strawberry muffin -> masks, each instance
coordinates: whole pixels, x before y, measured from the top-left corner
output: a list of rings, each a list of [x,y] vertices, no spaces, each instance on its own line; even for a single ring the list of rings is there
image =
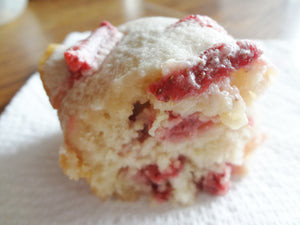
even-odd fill
[[[41,59],[39,69],[44,86],[53,107],[57,110],[64,136],[64,142],[60,150],[60,164],[66,175],[73,179],[85,178],[95,193],[102,199],[114,196],[127,201],[135,200],[145,195],[159,202],[170,201],[182,204],[192,204],[198,192],[204,191],[214,195],[223,195],[229,190],[231,176],[242,172],[250,152],[259,144],[261,137],[257,131],[253,109],[253,104],[269,84],[273,74],[273,68],[263,56],[263,52],[254,41],[246,40],[237,40],[228,34],[225,29],[209,17],[198,15],[192,15],[182,19],[161,17],[143,18],[115,27],[108,22],[104,22],[87,38],[70,47],[63,45],[50,45]]]

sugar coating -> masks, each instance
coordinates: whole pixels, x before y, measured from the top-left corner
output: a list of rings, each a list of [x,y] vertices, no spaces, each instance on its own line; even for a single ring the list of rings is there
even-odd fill
[[[210,190],[214,178],[206,178],[215,176],[226,183],[224,190],[229,188],[230,173],[228,167],[242,167],[245,163],[249,153],[261,140],[252,121],[251,105],[266,88],[272,77],[272,68],[262,57],[247,66],[233,72],[230,76],[211,84],[205,92],[197,96],[191,96],[180,101],[161,101],[148,91],[149,85],[159,80],[170,71],[188,67],[199,63],[201,53],[217,44],[225,43],[233,47],[236,40],[225,32],[208,27],[203,27],[194,21],[178,22],[177,18],[154,17],[140,19],[123,24],[117,28],[123,35],[122,39],[116,44],[95,73],[77,81],[70,87],[67,82],[72,75],[64,59],[64,53],[68,47],[63,45],[52,47],[41,62],[40,69],[42,80],[52,105],[58,109],[58,114],[64,134],[64,143],[60,151],[60,164],[66,174],[73,179],[85,178],[97,195],[104,199],[113,195],[125,200],[135,200],[142,195],[149,195],[157,200],[172,201],[184,204],[191,204],[199,190]],[[155,174],[164,179],[153,179],[153,169],[145,173],[145,168],[157,168]],[[173,162],[179,159],[182,166],[173,167]],[[178,141],[172,138],[172,132],[177,132]],[[198,125],[192,129],[193,123],[191,119],[195,120]],[[185,133],[194,130],[190,135]]]

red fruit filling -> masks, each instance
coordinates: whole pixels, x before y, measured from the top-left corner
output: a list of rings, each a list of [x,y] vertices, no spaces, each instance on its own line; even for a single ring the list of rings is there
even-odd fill
[[[121,39],[123,34],[121,33],[113,26],[107,21],[101,23],[100,27],[94,31],[87,39],[81,41],[74,46],[68,49],[64,54],[65,60],[68,65],[72,75],[71,79],[76,80],[80,79],[83,76],[90,75],[94,72],[100,67],[106,56],[110,53],[113,48]]]
[[[208,192],[209,193],[215,195],[225,195],[228,191],[230,186],[231,166],[226,166],[223,172],[222,173],[208,172],[206,176],[201,177],[200,181],[196,183],[199,190]]]
[[[177,160],[172,160],[171,163],[168,168],[161,172],[156,164],[152,164],[145,167],[139,172],[141,176],[146,178],[146,182],[147,182],[151,185],[153,196],[154,194],[155,198],[161,201],[164,201],[168,199],[171,193],[172,189],[172,187],[168,180],[170,178],[177,176],[179,173],[183,168],[185,159],[183,156],[179,156]]]
[[[151,184],[152,191],[155,198],[157,200],[160,202],[164,202],[168,200],[171,194],[172,188],[171,184],[168,182],[166,182],[166,183],[162,185],[158,185],[154,183]]]
[[[172,161],[168,168],[161,172],[160,172],[158,167],[156,164],[152,164],[147,166],[142,169],[142,173],[153,183],[157,183],[156,184],[160,183],[160,182],[168,179],[169,178],[177,176],[179,173],[183,168],[183,164],[185,159],[183,156],[179,156],[178,159]]]
[[[230,75],[231,72],[239,69],[248,65],[256,59],[262,54],[262,51],[258,49],[254,42],[244,40],[233,43],[222,43],[214,46],[201,53],[199,57],[200,58],[199,63],[191,67],[173,71],[163,76],[160,80],[149,85],[148,90],[151,93],[155,95],[158,100],[166,102],[170,100],[177,101],[181,100],[187,97],[199,95],[207,90],[212,83],[215,83]]]
[[[222,33],[223,33],[227,34],[226,30],[215,21],[209,17],[208,16],[194,15],[190,15],[180,20],[173,25],[174,26],[176,27],[177,26],[180,24],[184,23],[188,23],[193,22],[197,23],[202,27],[209,27],[218,31]]]
[[[166,128],[161,128],[157,129],[155,134],[159,141],[164,141],[179,142],[199,135],[199,132],[202,132],[210,128],[213,124],[212,120],[206,121],[200,121],[198,113],[194,113],[186,117],[182,117],[179,115],[175,115],[171,113],[170,114],[169,121],[174,124],[173,125],[173,126]]]
[[[149,102],[146,102],[142,104],[140,102],[136,102],[134,105],[133,111],[131,115],[129,117],[129,121],[134,122],[137,120],[143,121],[144,125],[143,129],[136,131],[138,132],[138,136],[137,140],[140,142],[144,142],[149,136],[150,138],[149,131],[150,127],[151,129],[152,124],[155,119],[155,112],[153,108]]]

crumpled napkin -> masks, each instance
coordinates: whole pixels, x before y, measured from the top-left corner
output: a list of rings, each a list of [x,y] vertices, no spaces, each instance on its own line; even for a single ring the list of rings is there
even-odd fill
[[[293,66],[291,53],[287,42],[279,41],[261,41],[267,55],[279,69],[279,74],[276,82],[259,101],[260,107],[263,116],[262,128],[268,135],[268,139],[256,152],[253,157],[249,175],[239,181],[234,181],[228,194],[220,197],[211,196],[204,193],[199,195],[195,204],[187,207],[176,207],[166,204],[154,208],[149,206],[147,199],[132,203],[123,202],[114,199],[101,202],[92,192],[84,180],[77,182],[69,180],[62,172],[58,164],[58,150],[62,140],[62,135],[55,111],[51,107],[44,91],[38,73],[34,74],[12,100],[0,117],[0,224],[50,224],[127,225],[198,225],[202,224],[209,225],[239,224],[259,225],[264,224],[281,225],[285,224],[292,225],[300,224],[300,80],[299,71]],[[67,39],[67,43],[71,43],[76,39],[84,38],[88,33],[72,33]]]

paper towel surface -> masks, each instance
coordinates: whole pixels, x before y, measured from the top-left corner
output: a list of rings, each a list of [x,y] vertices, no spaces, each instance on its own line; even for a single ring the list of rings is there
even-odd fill
[[[77,182],[68,179],[62,172],[58,164],[58,150],[62,140],[62,135],[56,113],[51,107],[44,91],[38,74],[34,74],[12,100],[0,117],[0,224],[44,224],[131,225],[217,225],[240,224],[259,225],[264,224],[281,225],[285,224],[292,225],[300,224],[300,71],[293,65],[288,43],[280,41],[262,41],[266,53],[279,69],[279,74],[276,82],[259,101],[263,117],[262,128],[268,135],[266,142],[254,154],[249,174],[240,181],[234,181],[228,194],[220,197],[211,196],[204,193],[199,195],[195,204],[188,207],[173,207],[167,204],[151,208],[145,199],[132,203],[128,203],[117,200],[109,200],[103,203],[94,195],[83,179]],[[68,39],[77,38],[80,34],[72,34]]]

